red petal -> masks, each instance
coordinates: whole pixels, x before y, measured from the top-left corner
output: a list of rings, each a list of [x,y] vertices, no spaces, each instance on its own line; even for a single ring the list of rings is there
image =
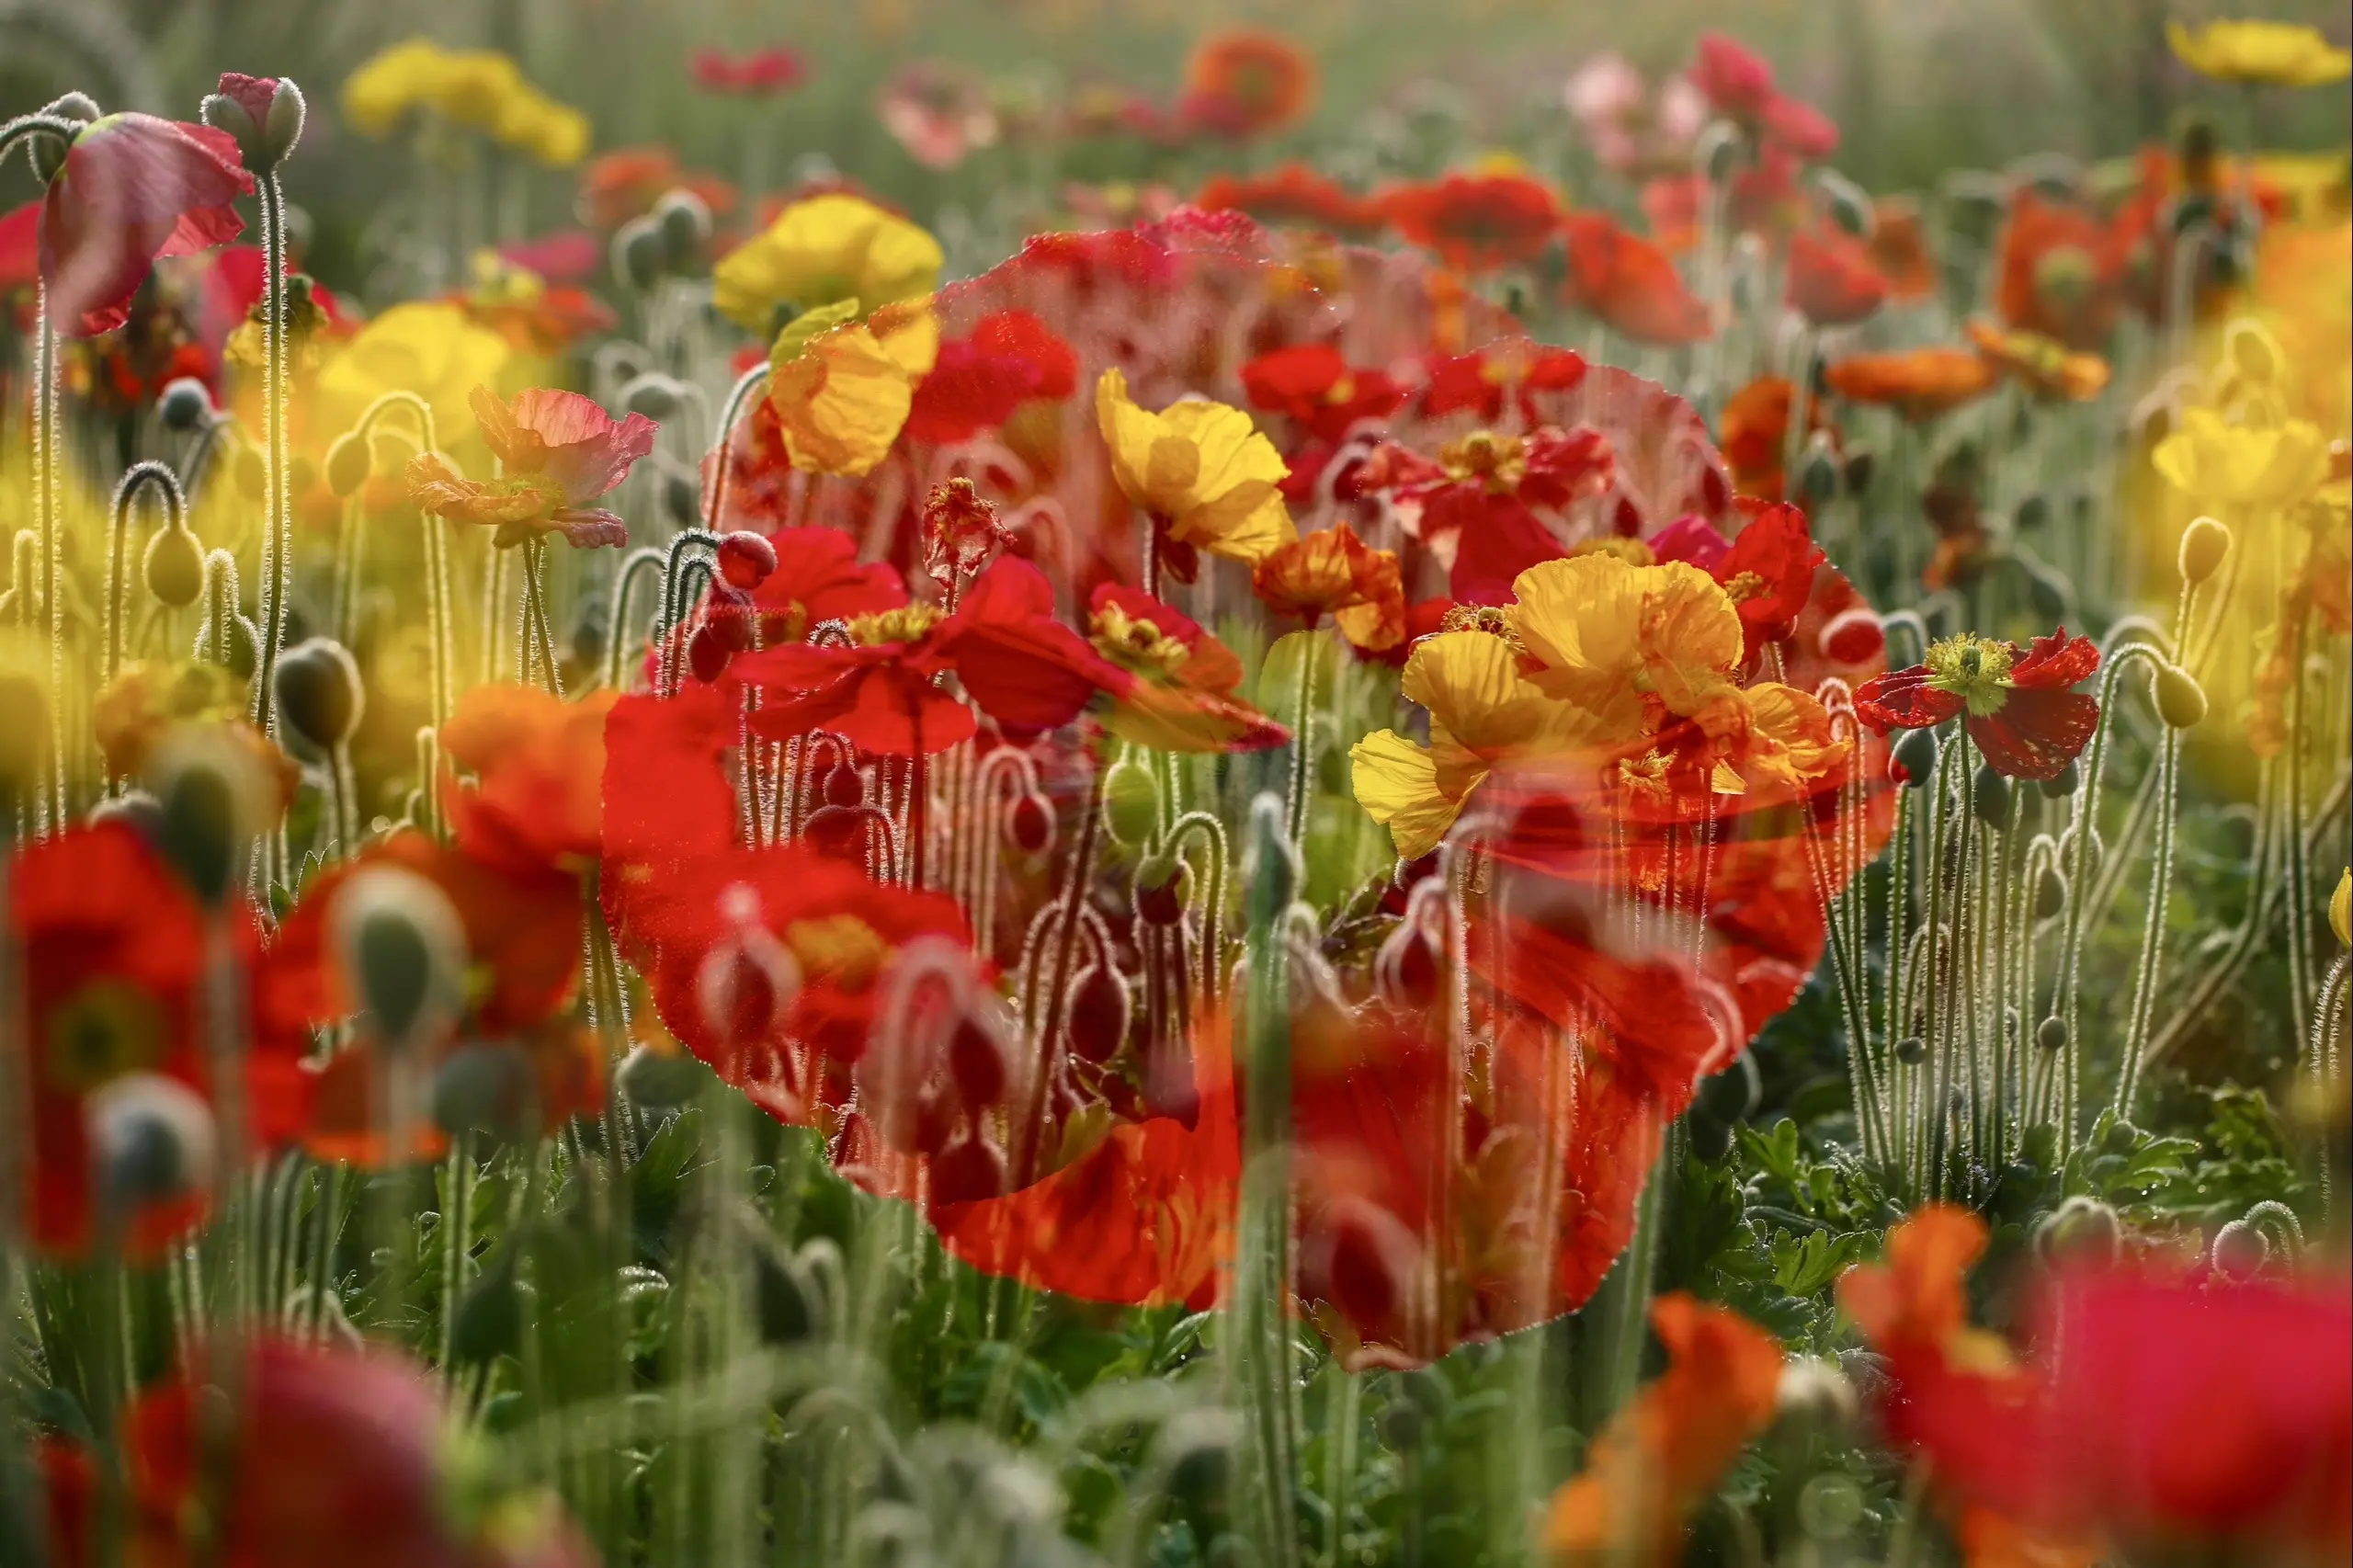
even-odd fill
[[[2090,741],[2098,721],[2099,706],[2092,696],[2062,690],[2029,688],[2013,690],[1998,714],[1970,717],[1967,729],[1989,764],[2003,774],[2013,778],[2047,779],[2057,778]]]

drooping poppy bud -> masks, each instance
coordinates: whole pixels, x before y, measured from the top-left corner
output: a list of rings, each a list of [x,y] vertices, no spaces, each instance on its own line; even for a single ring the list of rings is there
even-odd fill
[[[2203,721],[2208,710],[2208,702],[2201,686],[2188,672],[2169,663],[2159,669],[2154,683],[2155,703],[2160,716],[2167,725],[2177,730],[2194,728]]]
[[[280,655],[275,676],[279,715],[292,732],[321,752],[330,752],[348,742],[365,710],[365,693],[357,662],[347,649],[331,639],[320,637],[306,640]]]
[[[329,939],[339,964],[377,1039],[387,1049],[406,1051],[444,1035],[463,1011],[468,949],[462,926],[446,893],[429,879],[397,867],[377,864],[361,869],[338,892],[329,912]]]
[[[183,522],[161,529],[151,539],[142,559],[142,578],[151,594],[161,603],[171,608],[181,608],[194,602],[203,589],[204,551],[200,543]]]
[[[133,1073],[110,1081],[90,1094],[83,1105],[94,1166],[101,1192],[125,1211],[203,1193],[210,1187],[215,1151],[214,1127],[210,1110],[202,1096],[182,1081],[158,1073]]]
[[[2232,536],[2225,526],[2211,517],[2200,517],[2192,520],[2184,532],[2177,551],[2177,567],[2185,584],[2195,587],[2211,578],[2227,558],[2232,546]]]
[[[159,397],[157,406],[159,419],[166,429],[183,434],[196,430],[208,422],[213,412],[211,396],[204,382],[193,377],[181,377],[166,384]]]

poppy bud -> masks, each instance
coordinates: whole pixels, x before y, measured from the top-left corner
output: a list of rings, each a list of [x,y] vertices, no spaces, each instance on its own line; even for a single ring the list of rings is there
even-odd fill
[[[325,464],[325,477],[329,491],[337,499],[347,499],[358,493],[369,478],[373,463],[369,444],[355,430],[339,437],[329,448]]]
[[[1695,143],[1694,163],[1711,184],[1720,187],[1727,183],[1737,169],[1742,155],[1741,134],[1737,127],[1726,120],[1720,119],[1709,122]]]
[[[621,388],[619,396],[619,405],[624,414],[639,414],[658,423],[668,421],[676,415],[682,403],[684,388],[676,380],[659,371],[648,371],[634,378]]]
[[[2073,795],[2080,785],[2080,772],[2076,762],[2071,759],[2059,775],[2052,778],[2039,781],[2039,788],[2046,798],[2062,799]]]
[[[622,1092],[633,1104],[657,1109],[681,1106],[691,1100],[710,1078],[708,1071],[699,1060],[683,1051],[657,1050],[645,1044],[631,1047],[616,1070],[616,1080]]]
[[[1003,1152],[985,1137],[974,1134],[960,1138],[929,1159],[930,1199],[938,1204],[982,1200],[1001,1196],[1009,1185],[1009,1168]]]
[[[540,1121],[537,1111],[538,1084],[529,1061],[517,1047],[508,1043],[470,1042],[447,1054],[435,1068],[430,1093],[431,1113],[436,1126],[454,1139],[479,1132],[501,1142],[517,1143],[530,1137]]]
[[[949,1040],[947,1051],[949,1074],[965,1107],[977,1110],[996,1105],[1004,1099],[1009,1079],[1009,1067],[1006,1044],[996,1032],[980,1020],[968,1017],[960,1020]]]
[[[52,184],[63,171],[72,144],[64,138],[43,131],[35,131],[25,135],[24,143],[28,158],[38,179],[45,186]]]
[[[677,528],[684,528],[699,526],[701,521],[701,494],[699,477],[691,472],[679,471],[663,476],[662,495],[665,514]]]
[[[1878,616],[1867,608],[1854,608],[1841,612],[1824,624],[1817,640],[1823,656],[1836,663],[1859,664],[1876,657],[1884,648],[1884,633]]]
[[[1154,926],[1173,926],[1180,921],[1190,892],[1189,870],[1181,859],[1172,856],[1148,860],[1138,871],[1135,892],[1136,908],[1140,919]]]
[[[2130,1154],[2137,1148],[2141,1138],[2140,1131],[2128,1120],[2118,1119],[2109,1125],[2104,1139],[2104,1145],[2108,1153],[2121,1155]]]
[[[365,709],[364,689],[357,662],[347,649],[331,639],[314,636],[280,654],[274,677],[280,718],[296,735],[324,754],[348,742]]]
[[[2107,1203],[2080,1193],[2065,1199],[2038,1226],[2033,1238],[2036,1252],[2047,1267],[2078,1263],[2102,1267],[2113,1266],[2120,1256],[2122,1239],[2121,1227],[2116,1210]]]
[[[1934,732],[1928,729],[1914,729],[1906,732],[1895,744],[1892,751],[1893,770],[1897,783],[1915,788],[1924,787],[1934,778],[1938,757],[1938,746]]]
[[[1298,855],[1288,835],[1283,801],[1270,792],[1262,792],[1251,804],[1245,863],[1245,909],[1251,926],[1270,925],[1279,920],[1296,900],[1304,877]]]
[[[661,236],[665,258],[669,270],[681,274],[693,272],[702,258],[711,234],[711,213],[704,199],[688,189],[673,189],[659,199],[651,214]]]
[[[2006,826],[2011,811],[2012,790],[2011,782],[1990,763],[1981,763],[1975,771],[1972,784],[1972,807],[1978,819],[1991,828],[2000,829]]]
[[[261,764],[223,730],[182,727],[154,760],[153,772],[161,812],[157,846],[202,904],[220,907],[243,872],[251,838],[264,824],[272,781],[257,777]]]
[[[1382,1409],[1378,1422],[1383,1439],[1392,1451],[1403,1452],[1419,1449],[1427,1425],[1420,1406],[1409,1399],[1400,1398],[1394,1400]]]
[[[720,913],[733,929],[731,937],[713,947],[701,961],[695,984],[702,1023],[733,1053],[763,1044],[773,1036],[801,984],[801,965],[780,939],[762,923],[761,903],[756,889],[735,882],[720,894]]]
[[[1729,1067],[1700,1081],[1697,1088],[1694,1107],[1717,1120],[1728,1125],[1744,1121],[1755,1112],[1762,1098],[1761,1074],[1750,1054],[1744,1051]]]
[[[2069,1031],[2065,1023],[2056,1017],[2050,1017],[2043,1019],[2037,1027],[2035,1033],[2036,1043],[2044,1051],[2055,1054],[2066,1048],[2069,1039]]]
[[[705,685],[716,684],[723,676],[733,652],[725,637],[714,623],[706,622],[697,628],[688,637],[686,650],[689,669],[695,679]]]
[[[2216,1272],[2233,1280],[2245,1281],[2259,1274],[2270,1258],[2270,1242],[2263,1231],[2243,1220],[2229,1222],[2219,1229],[2211,1246],[2211,1265]]]
[[[330,944],[340,968],[379,1041],[387,1049],[406,1050],[439,1037],[454,1024],[463,1009],[468,949],[462,926],[446,893],[429,879],[397,867],[379,865],[358,870],[335,895],[328,913]]]
[[[2154,681],[2155,704],[2163,722],[2177,731],[2195,727],[2203,721],[2208,710],[2208,702],[2201,687],[2195,678],[2179,666],[2168,664],[2160,667]]]
[[[1031,794],[1023,796],[1010,814],[1006,829],[1014,844],[1025,853],[1033,856],[1044,853],[1053,839],[1054,821],[1051,810],[1040,797]]]
[[[1103,820],[1114,841],[1126,846],[1140,845],[1149,838],[1157,826],[1159,815],[1159,790],[1150,769],[1125,759],[1114,765],[1103,785]]]
[[[778,558],[774,545],[764,536],[746,531],[735,531],[722,537],[716,551],[721,576],[733,587],[746,592],[756,589],[777,569]]]
[[[204,550],[184,523],[164,528],[152,537],[142,557],[142,576],[149,592],[159,602],[175,609],[193,603],[202,591]]]
[[[1777,1419],[1802,1431],[1825,1435],[1844,1430],[1853,1423],[1859,1407],[1854,1389],[1836,1361],[1812,1356],[1793,1356],[1784,1362],[1776,1392]]]
[[[1799,470],[1800,489],[1805,499],[1817,505],[1826,502],[1836,494],[1839,480],[1838,464],[1827,433],[1817,432],[1810,438]]]
[[[1899,1062],[1908,1065],[1917,1065],[1925,1061],[1927,1055],[1927,1041],[1922,1038],[1915,1035],[1899,1040],[1893,1049]]]
[[[806,1342],[817,1330],[820,1321],[818,1290],[798,1262],[771,1243],[752,1247],[756,1319],[762,1340],[773,1345],[787,1346]]]
[[[245,166],[256,174],[268,174],[290,153],[304,129],[305,107],[301,94],[291,80],[251,77],[230,73],[220,77],[219,91],[203,98],[199,111],[203,123],[233,138]]]
[[[623,224],[614,234],[610,259],[615,275],[624,287],[639,292],[650,291],[665,273],[668,253],[660,229],[650,218],[641,216]]]
[[[240,445],[232,462],[232,478],[242,498],[257,503],[266,499],[268,488],[268,473],[267,462],[259,449],[250,445]]]
[[[46,683],[27,670],[0,669],[0,809],[5,809],[40,790],[46,776],[51,735],[50,709]]]
[[[1875,226],[1875,211],[1870,198],[1850,179],[1830,168],[1822,168],[1815,173],[1815,182],[1824,199],[1827,211],[1833,222],[1846,233],[1859,238],[1868,237]]]
[[[2029,154],[2016,160],[2009,165],[2009,173],[2014,179],[2042,196],[2053,199],[2071,200],[2078,195],[2083,184],[2083,169],[2080,161],[2065,153],[2046,152]]]
[[[866,780],[858,769],[846,760],[837,763],[828,773],[824,783],[824,796],[827,806],[847,810],[859,805],[864,801]]]
[[[2211,225],[2215,210],[2212,197],[2203,193],[2191,193],[2177,200],[2170,224],[2174,234],[2177,239],[2199,228]]]
[[[98,104],[87,95],[77,90],[68,92],[43,107],[40,113],[44,117],[79,121],[85,126],[103,117]]]
[[[141,1073],[117,1077],[93,1092],[85,1102],[84,1113],[96,1175],[105,1194],[128,1210],[204,1192],[211,1185],[215,1146],[214,1122],[206,1101],[184,1082],[162,1074]]]
[[[2045,920],[2054,917],[2063,909],[2069,890],[2065,876],[2053,866],[2045,866],[2038,877],[2034,892],[2033,912],[2035,919]]]
[[[1846,489],[1851,495],[1862,496],[1870,490],[1876,468],[1875,457],[1870,449],[1851,450],[1846,457],[1843,478]]]
[[[2029,494],[2020,500],[2014,513],[2014,525],[2020,529],[2038,529],[2049,521],[2052,509],[2049,496],[2044,492],[2037,491]]]
[[[2210,579],[2228,557],[2233,542],[2229,528],[2211,517],[2200,517],[2193,519],[2184,531],[2177,550],[2177,567],[2185,584],[2195,586]]]
[[[2268,385],[2276,380],[2284,358],[2277,340],[2258,321],[2244,317],[2233,321],[2225,332],[2225,351],[2241,377],[2258,385]]]
[[[1130,1028],[1131,1004],[1127,987],[1115,969],[1098,962],[1083,971],[1074,985],[1068,1007],[1066,1036],[1070,1049],[1083,1060],[1098,1063],[1111,1059],[1124,1043]]]
[[[213,411],[210,394],[202,381],[191,377],[180,377],[164,387],[157,404],[159,419],[166,429],[182,434],[198,429],[208,421]]]
[[[148,790],[133,788],[102,801],[91,808],[88,819],[91,823],[119,822],[131,826],[152,843],[161,824],[161,802]]]

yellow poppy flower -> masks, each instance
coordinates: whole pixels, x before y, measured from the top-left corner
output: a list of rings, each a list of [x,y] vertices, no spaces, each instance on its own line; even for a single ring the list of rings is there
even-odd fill
[[[1096,389],[1098,426],[1110,452],[1114,477],[1130,503],[1163,520],[1172,541],[1251,563],[1298,537],[1278,486],[1290,470],[1270,441],[1256,430],[1248,415],[1221,403],[1191,400],[1177,402],[1156,415],[1131,401],[1122,371],[1106,369]]]
[[[793,468],[850,478],[869,472],[888,454],[909,414],[914,388],[936,352],[936,331],[926,301],[907,301],[879,311],[866,323],[858,322],[858,301],[851,299],[798,318],[780,334],[772,352],[767,400],[777,418]]]
[[[2279,507],[2303,500],[2328,477],[2328,441],[2316,426],[2294,418],[2268,428],[2230,424],[2211,409],[2191,408],[2184,413],[2182,426],[2159,444],[2153,457],[2158,472],[2201,506]]]
[[[1416,643],[1405,665],[1402,688],[1406,698],[1429,710],[1432,744],[1426,749],[1388,729],[1367,735],[1351,749],[1353,790],[1359,803],[1376,822],[1389,827],[1398,856],[1412,860],[1429,854],[1449,830],[1472,794],[1496,767],[1506,762],[1567,757],[1607,739],[1594,715],[1549,697],[1520,673],[1518,652],[1508,639],[1485,631],[1443,631]]]
[[[500,108],[494,133],[501,143],[527,153],[544,166],[561,168],[576,165],[585,156],[591,138],[591,124],[585,115],[524,84],[507,97]]]
[[[1699,719],[1709,707],[1738,695],[1730,676],[1744,658],[1744,640],[1738,613],[1728,595],[1705,571],[1683,562],[1640,567],[1612,553],[1593,552],[1532,566],[1513,584],[1517,603],[1505,610],[1506,622],[1540,668],[1529,676],[1541,691],[1591,711],[1613,733],[1633,734],[1644,726],[1645,697],[1654,697],[1675,716]]]
[[[2306,25],[2254,20],[2217,20],[2194,33],[2178,21],[2167,22],[2167,40],[2175,55],[2200,74],[2218,80],[2299,86],[2322,85],[2344,80],[2353,73],[2353,52],[2332,46],[2317,29]]]
[[[833,192],[786,206],[768,228],[721,259],[713,273],[715,308],[750,331],[764,336],[777,330],[779,308],[800,314],[855,299],[868,311],[928,296],[936,290],[945,257],[937,241],[923,229],[859,198]],[[936,354],[937,327],[929,327]]]
[[[320,372],[317,386],[326,432],[348,430],[371,403],[387,391],[407,391],[423,398],[434,412],[437,439],[446,447],[472,432],[475,426],[470,402],[474,387],[500,385],[513,356],[507,341],[496,332],[474,324],[462,306],[441,301],[398,304],[367,324]]]
[[[361,63],[344,83],[342,98],[345,119],[352,129],[364,136],[378,140],[390,135],[411,110],[428,104],[441,77],[448,52],[427,40],[415,39],[386,48]]]

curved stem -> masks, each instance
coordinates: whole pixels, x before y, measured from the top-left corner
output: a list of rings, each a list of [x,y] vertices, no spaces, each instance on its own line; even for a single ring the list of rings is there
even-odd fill
[[[119,483],[110,506],[108,585],[107,603],[106,644],[101,686],[112,681],[120,666],[126,610],[124,603],[128,569],[127,531],[131,516],[142,491],[155,489],[163,499],[167,528],[185,528],[188,504],[176,472],[165,463],[147,460],[127,470]]]
[[[292,580],[291,489],[286,423],[289,399],[286,269],[286,208],[281,187],[274,171],[257,180],[264,258],[264,403],[267,482],[260,583],[261,636],[252,710],[258,727],[274,739],[278,733],[274,676],[286,625]]]

